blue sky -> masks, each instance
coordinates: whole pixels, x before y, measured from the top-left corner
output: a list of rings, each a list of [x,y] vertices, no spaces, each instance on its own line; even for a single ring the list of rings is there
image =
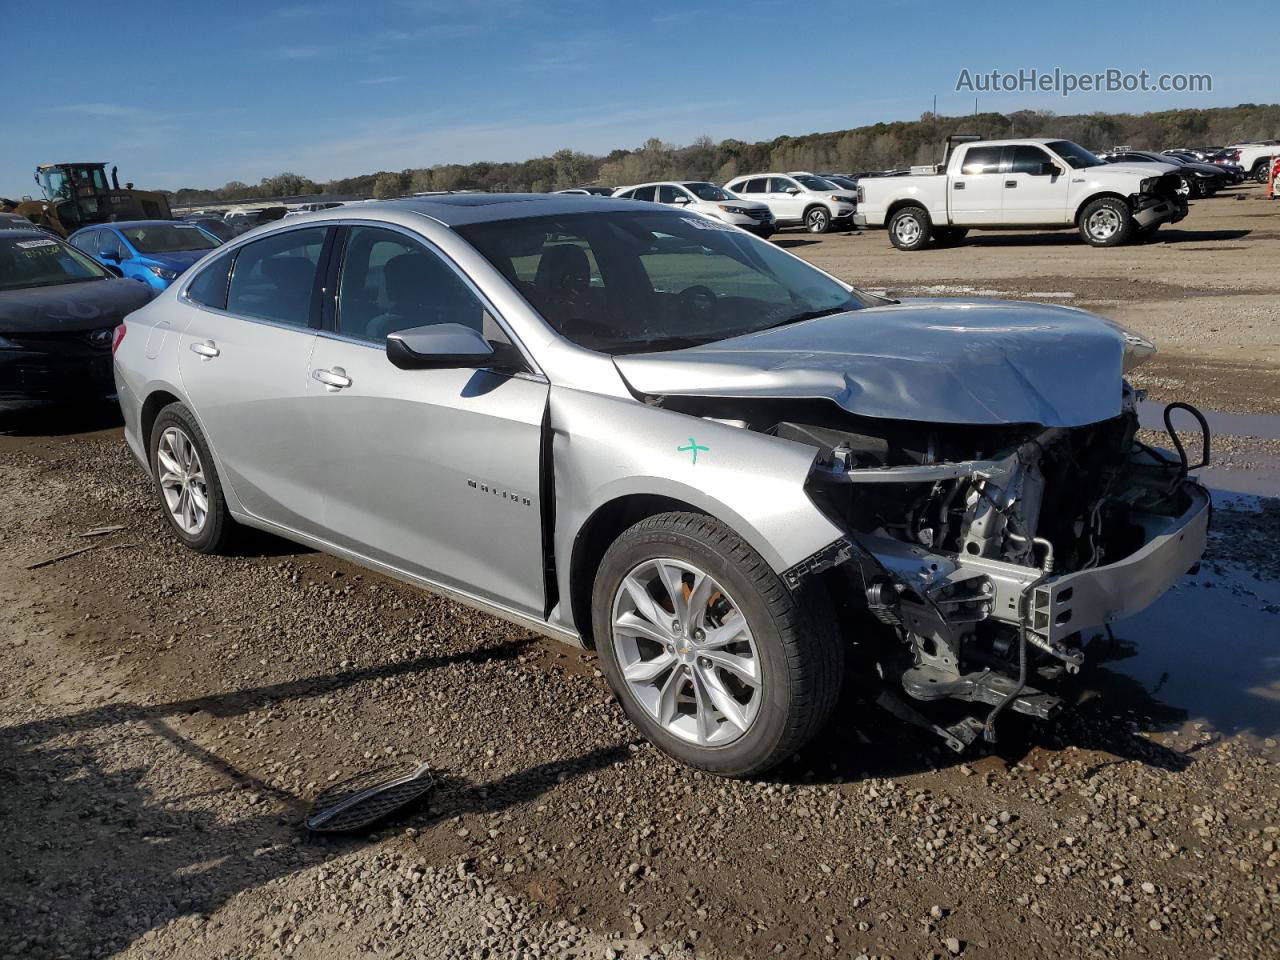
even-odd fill
[[[1274,69],[1277,7],[1254,0],[1220,6],[1184,0],[1135,5],[1088,2],[1000,5],[873,0],[862,2],[654,2],[610,5],[579,0],[366,0],[359,2],[145,4],[60,1],[55,15],[47,5],[13,2],[0,15],[7,43],[0,59],[0,86],[8,108],[0,147],[0,195],[15,197],[36,190],[30,175],[37,161],[106,160],[141,187],[217,186],[231,179],[252,182],[288,169],[320,181],[356,173],[486,159],[520,159],[566,147],[591,152],[638,145],[651,135],[682,144],[702,134],[751,140],[917,117],[937,98],[940,113],[969,113],[974,97],[954,90],[960,70],[1118,70],[1213,74],[1212,93],[985,94],[980,109],[1048,108],[1060,113],[1224,105],[1280,99],[1280,78]]]

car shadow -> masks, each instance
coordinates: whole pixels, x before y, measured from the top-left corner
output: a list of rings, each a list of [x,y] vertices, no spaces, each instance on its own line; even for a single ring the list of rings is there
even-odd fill
[[[175,721],[199,710],[222,718],[244,714],[281,701],[319,698],[350,685],[467,662],[491,662],[515,658],[534,640],[528,638],[456,654],[432,656],[161,704],[112,703],[73,714],[9,726],[0,737],[0,818],[10,826],[0,836],[0,954],[33,958],[115,954],[151,931],[186,916],[198,924],[237,895],[367,844],[365,835],[312,835],[300,825],[309,801],[261,780],[178,732]],[[442,816],[500,810],[531,801],[556,785],[628,760],[632,744],[620,743],[538,764],[486,782],[471,782],[442,772],[432,793],[377,826],[427,825]],[[112,750],[111,744],[149,735],[161,739],[206,771],[214,785],[196,794],[179,794],[171,771],[131,761]],[[225,799],[195,808],[185,800],[222,793]]]
[[[802,238],[778,238],[776,237],[771,240],[775,245],[784,248],[798,248],[813,245],[820,244],[822,241]]]
[[[1074,246],[1085,245],[1078,232],[1065,230],[1056,232],[1034,233],[1011,233],[995,232],[969,235],[964,242],[953,247],[928,247],[924,249],[937,251],[967,247],[973,247]],[[1250,234],[1251,230],[1182,230],[1175,227],[1163,226],[1147,243],[1175,243],[1225,241],[1242,239]]]

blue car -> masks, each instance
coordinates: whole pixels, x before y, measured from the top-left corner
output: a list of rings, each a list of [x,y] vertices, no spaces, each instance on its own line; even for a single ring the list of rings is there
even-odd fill
[[[140,280],[158,290],[163,290],[186,269],[223,241],[197,224],[165,220],[137,220],[98,225],[77,231],[68,238],[71,243],[103,264],[118,268],[125,277]]]

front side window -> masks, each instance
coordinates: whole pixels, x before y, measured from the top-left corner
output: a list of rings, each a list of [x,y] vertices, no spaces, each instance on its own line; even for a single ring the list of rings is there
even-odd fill
[[[124,260],[129,258],[129,253],[113,229],[104,229],[99,231],[97,238],[98,242],[97,251],[100,256],[109,255],[118,260]]]
[[[226,310],[239,315],[302,327],[309,326],[316,275],[327,232],[326,228],[317,227],[278,233],[249,243],[238,250],[229,286]]]
[[[346,245],[339,281],[337,332],[342,335],[381,344],[390,333],[430,324],[457,323],[470,327],[492,338],[483,304],[452,267],[438,255],[405,235],[383,228],[353,227]]]
[[[687,198],[684,193],[673,186],[669,185],[663,185],[658,188],[657,202],[667,204],[675,204],[678,198]]]
[[[49,237],[37,237],[23,232],[12,236],[0,236],[0,290],[51,286],[109,278],[110,274],[88,256],[68,243]]]
[[[849,289],[819,271],[765,242],[718,222],[677,210],[567,215],[480,223],[456,227],[456,231],[502,272],[555,330],[575,344],[612,354],[646,352],[715,341],[816,316],[861,308],[876,301]]]
[[[1052,159],[1046,152],[1037,147],[1025,145],[1020,145],[1014,147],[1010,172],[1034,175],[1042,175],[1044,168],[1044,164],[1051,163]]]
[[[962,175],[971,175],[994,174],[999,173],[1003,148],[999,146],[980,146],[967,148],[961,171]]]
[[[770,178],[769,192],[777,194],[782,194],[792,189],[799,189],[796,183],[789,178],[781,177]]]
[[[211,249],[219,245],[218,241],[193,224],[173,223],[127,228],[122,229],[123,235],[138,253],[155,254]]]

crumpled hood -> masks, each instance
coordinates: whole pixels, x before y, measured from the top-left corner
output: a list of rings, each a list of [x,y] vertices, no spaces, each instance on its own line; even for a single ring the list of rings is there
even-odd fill
[[[615,357],[618,370],[632,388],[644,394],[757,398],[827,398],[852,413],[866,417],[975,425],[1029,423],[1052,427],[1076,427],[1114,417],[1121,411],[1123,373],[1155,352],[1148,342],[1104,318],[1070,307],[1006,301],[921,298],[893,305],[846,312],[683,350]]]
[[[76,332],[117,325],[126,315],[148,303],[154,297],[154,291],[147,285],[136,280],[114,278],[48,286],[0,291],[0,335],[7,333],[47,333]]]

